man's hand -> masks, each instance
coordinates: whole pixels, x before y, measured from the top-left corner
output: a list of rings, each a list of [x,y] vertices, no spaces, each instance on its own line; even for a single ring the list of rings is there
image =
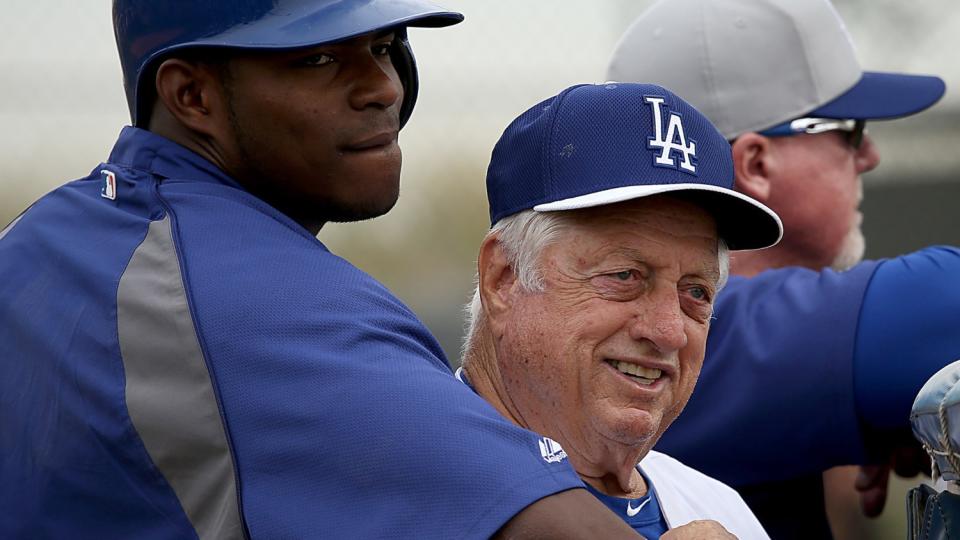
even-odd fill
[[[861,466],[854,485],[860,496],[861,510],[866,517],[876,517],[881,513],[885,505],[888,483],[891,469],[900,477],[910,478],[922,473],[930,475],[930,460],[923,448],[916,441],[912,439],[903,444],[895,447],[889,452],[889,458],[887,462],[882,464]]]
[[[737,537],[730,533],[718,522],[711,520],[697,520],[677,528],[669,530],[665,534],[661,536],[661,540],[684,540],[688,539],[697,540],[723,540],[736,539]]]
[[[890,465],[885,464],[881,465],[865,465],[860,467],[854,485],[860,497],[860,504],[863,515],[867,517],[876,517],[880,515],[885,505],[889,477],[891,469]]]

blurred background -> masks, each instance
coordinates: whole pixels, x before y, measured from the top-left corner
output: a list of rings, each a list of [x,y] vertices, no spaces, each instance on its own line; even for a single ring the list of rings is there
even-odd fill
[[[461,307],[471,293],[476,249],[488,226],[484,181],[486,162],[501,131],[521,111],[573,83],[602,81],[608,57],[628,24],[650,4],[650,0],[449,0],[441,3],[466,14],[466,23],[443,30],[410,30],[420,69],[421,87],[416,112],[400,136],[405,160],[400,202],[388,216],[360,224],[326,226],[319,237],[333,249],[383,282],[414,309],[440,340],[455,365],[462,333]],[[39,196],[66,181],[84,176],[106,157],[121,127],[128,122],[108,0],[4,0],[4,15],[0,27],[0,229]],[[936,74],[947,81],[947,96],[933,109],[905,120],[869,124],[883,158],[879,168],[865,177],[864,224],[869,258],[892,256],[934,243],[960,244],[960,62],[960,10],[954,0],[836,0],[837,7],[852,34],[864,69]],[[917,481],[906,481],[891,496],[885,516],[866,525],[850,524],[850,538],[900,538],[904,536],[902,487]]]

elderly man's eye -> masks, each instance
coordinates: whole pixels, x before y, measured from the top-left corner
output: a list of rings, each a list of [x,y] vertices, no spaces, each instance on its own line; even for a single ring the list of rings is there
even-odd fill
[[[626,281],[631,279],[635,277],[634,271],[629,270],[623,270],[612,275],[621,281]]]
[[[697,300],[705,301],[709,301],[709,292],[706,288],[702,287],[691,287],[689,290],[690,295]]]

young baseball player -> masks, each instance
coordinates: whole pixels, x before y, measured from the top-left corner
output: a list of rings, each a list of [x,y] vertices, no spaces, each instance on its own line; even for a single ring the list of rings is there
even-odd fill
[[[419,0],[250,0],[241,2],[114,0],[114,24],[133,126],[124,128],[104,164],[37,201],[0,234],[0,538],[486,538],[499,534],[513,538],[636,538],[636,534],[590,495],[566,460],[543,459],[539,435],[514,426],[452,376],[436,341],[405,306],[379,283],[327,250],[314,236],[327,221],[355,221],[386,213],[397,199],[401,157],[396,138],[417,100],[417,72],[406,32],[408,26],[440,27],[458,23],[462,16]]]

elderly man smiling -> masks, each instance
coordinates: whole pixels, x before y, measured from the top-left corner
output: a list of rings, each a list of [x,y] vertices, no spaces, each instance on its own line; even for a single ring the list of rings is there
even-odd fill
[[[683,408],[692,393],[701,368],[715,297],[727,277],[728,250],[761,248],[776,244],[782,233],[779,217],[765,206],[732,190],[733,169],[729,144],[701,114],[667,90],[650,84],[576,85],[530,109],[510,124],[494,150],[487,177],[492,227],[480,247],[478,287],[470,307],[470,325],[459,377],[514,423],[545,435],[540,448],[544,460],[569,460],[592,492],[645,537],[656,538],[673,528],[699,520],[714,520],[693,526],[721,526],[742,538],[767,538],[759,523],[734,490],[650,449]]]

